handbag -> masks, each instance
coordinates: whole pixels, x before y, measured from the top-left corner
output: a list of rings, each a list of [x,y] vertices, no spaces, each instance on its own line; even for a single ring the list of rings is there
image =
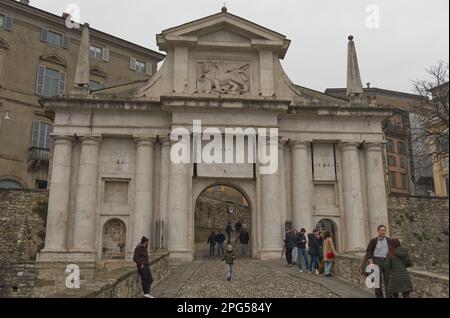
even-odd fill
[[[335,258],[335,254],[331,251],[326,254],[327,259],[334,259]]]

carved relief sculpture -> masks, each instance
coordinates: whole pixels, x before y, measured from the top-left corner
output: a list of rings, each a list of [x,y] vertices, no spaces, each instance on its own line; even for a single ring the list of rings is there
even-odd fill
[[[198,62],[197,81],[197,91],[201,93],[217,92],[221,93],[242,94],[249,92],[250,88],[249,82],[250,80],[250,65],[247,63],[237,63],[215,62]]]

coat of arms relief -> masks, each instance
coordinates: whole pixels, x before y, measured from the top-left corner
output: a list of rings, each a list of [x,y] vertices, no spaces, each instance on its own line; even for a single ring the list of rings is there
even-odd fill
[[[199,62],[197,66],[197,91],[200,93],[207,93],[214,92],[232,94],[242,94],[250,92],[250,63],[218,62]]]

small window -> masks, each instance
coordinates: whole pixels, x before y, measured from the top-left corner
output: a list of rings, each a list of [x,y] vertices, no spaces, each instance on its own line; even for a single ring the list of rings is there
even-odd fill
[[[405,169],[407,168],[406,159],[406,157],[400,157],[400,168]]]
[[[136,71],[140,73],[146,73],[146,63],[138,60],[136,60]]]
[[[60,34],[52,31],[48,31],[47,39],[47,43],[57,46],[61,46],[62,44],[62,40],[63,36]]]
[[[388,155],[388,165],[392,167],[393,167],[397,166],[396,159],[394,156],[390,155]]]
[[[448,176],[444,176],[444,180],[445,186],[446,195],[449,195],[449,176],[447,175]]]
[[[13,180],[7,179],[3,179],[5,180],[0,180],[0,189],[18,190],[22,189],[22,186],[17,182]]]
[[[40,122],[33,122],[32,133],[32,146],[35,147],[50,150],[51,144],[51,136],[52,128],[51,124]]]
[[[390,184],[392,188],[396,188],[397,187],[396,184],[397,184],[396,179],[396,173],[392,172],[390,172],[389,175]]]
[[[90,57],[94,58],[98,60],[102,60],[103,58],[103,48],[92,45],[90,47]]]
[[[46,28],[42,28],[41,31],[41,41],[50,44],[54,46],[62,47],[66,49],[70,48],[69,47],[69,37],[60,33],[52,31]]]
[[[408,188],[407,183],[407,175],[405,174],[400,174],[401,178],[401,188],[405,189]]]
[[[47,190],[48,183],[47,180],[36,180],[36,189],[39,190]]]
[[[387,148],[387,152],[391,153],[395,153],[395,144],[393,140],[392,139],[388,139]]]
[[[0,15],[0,29],[4,29],[8,31],[12,31],[13,27],[13,18],[12,16],[8,16],[1,14]]]
[[[397,144],[398,153],[402,154],[406,154],[406,146],[405,142],[401,141],[398,141]]]

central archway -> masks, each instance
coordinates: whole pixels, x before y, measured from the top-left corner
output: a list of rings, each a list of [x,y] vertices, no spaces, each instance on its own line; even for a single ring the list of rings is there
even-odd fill
[[[225,249],[229,239],[236,253],[241,254],[242,250],[242,246],[238,240],[239,232],[235,226],[240,223],[242,228],[248,231],[249,237],[251,237],[252,229],[252,208],[248,197],[243,190],[236,186],[225,183],[215,183],[204,189],[198,196],[195,203],[194,224],[194,246],[195,248],[194,257],[199,258],[210,257],[210,249],[208,243],[208,238],[213,231],[216,235],[221,233],[225,236],[224,249]],[[226,227],[230,222],[232,229],[230,238],[226,232]],[[248,257],[252,257],[251,248],[252,240],[250,239],[248,250]],[[217,244],[215,245],[213,258],[219,256]]]

